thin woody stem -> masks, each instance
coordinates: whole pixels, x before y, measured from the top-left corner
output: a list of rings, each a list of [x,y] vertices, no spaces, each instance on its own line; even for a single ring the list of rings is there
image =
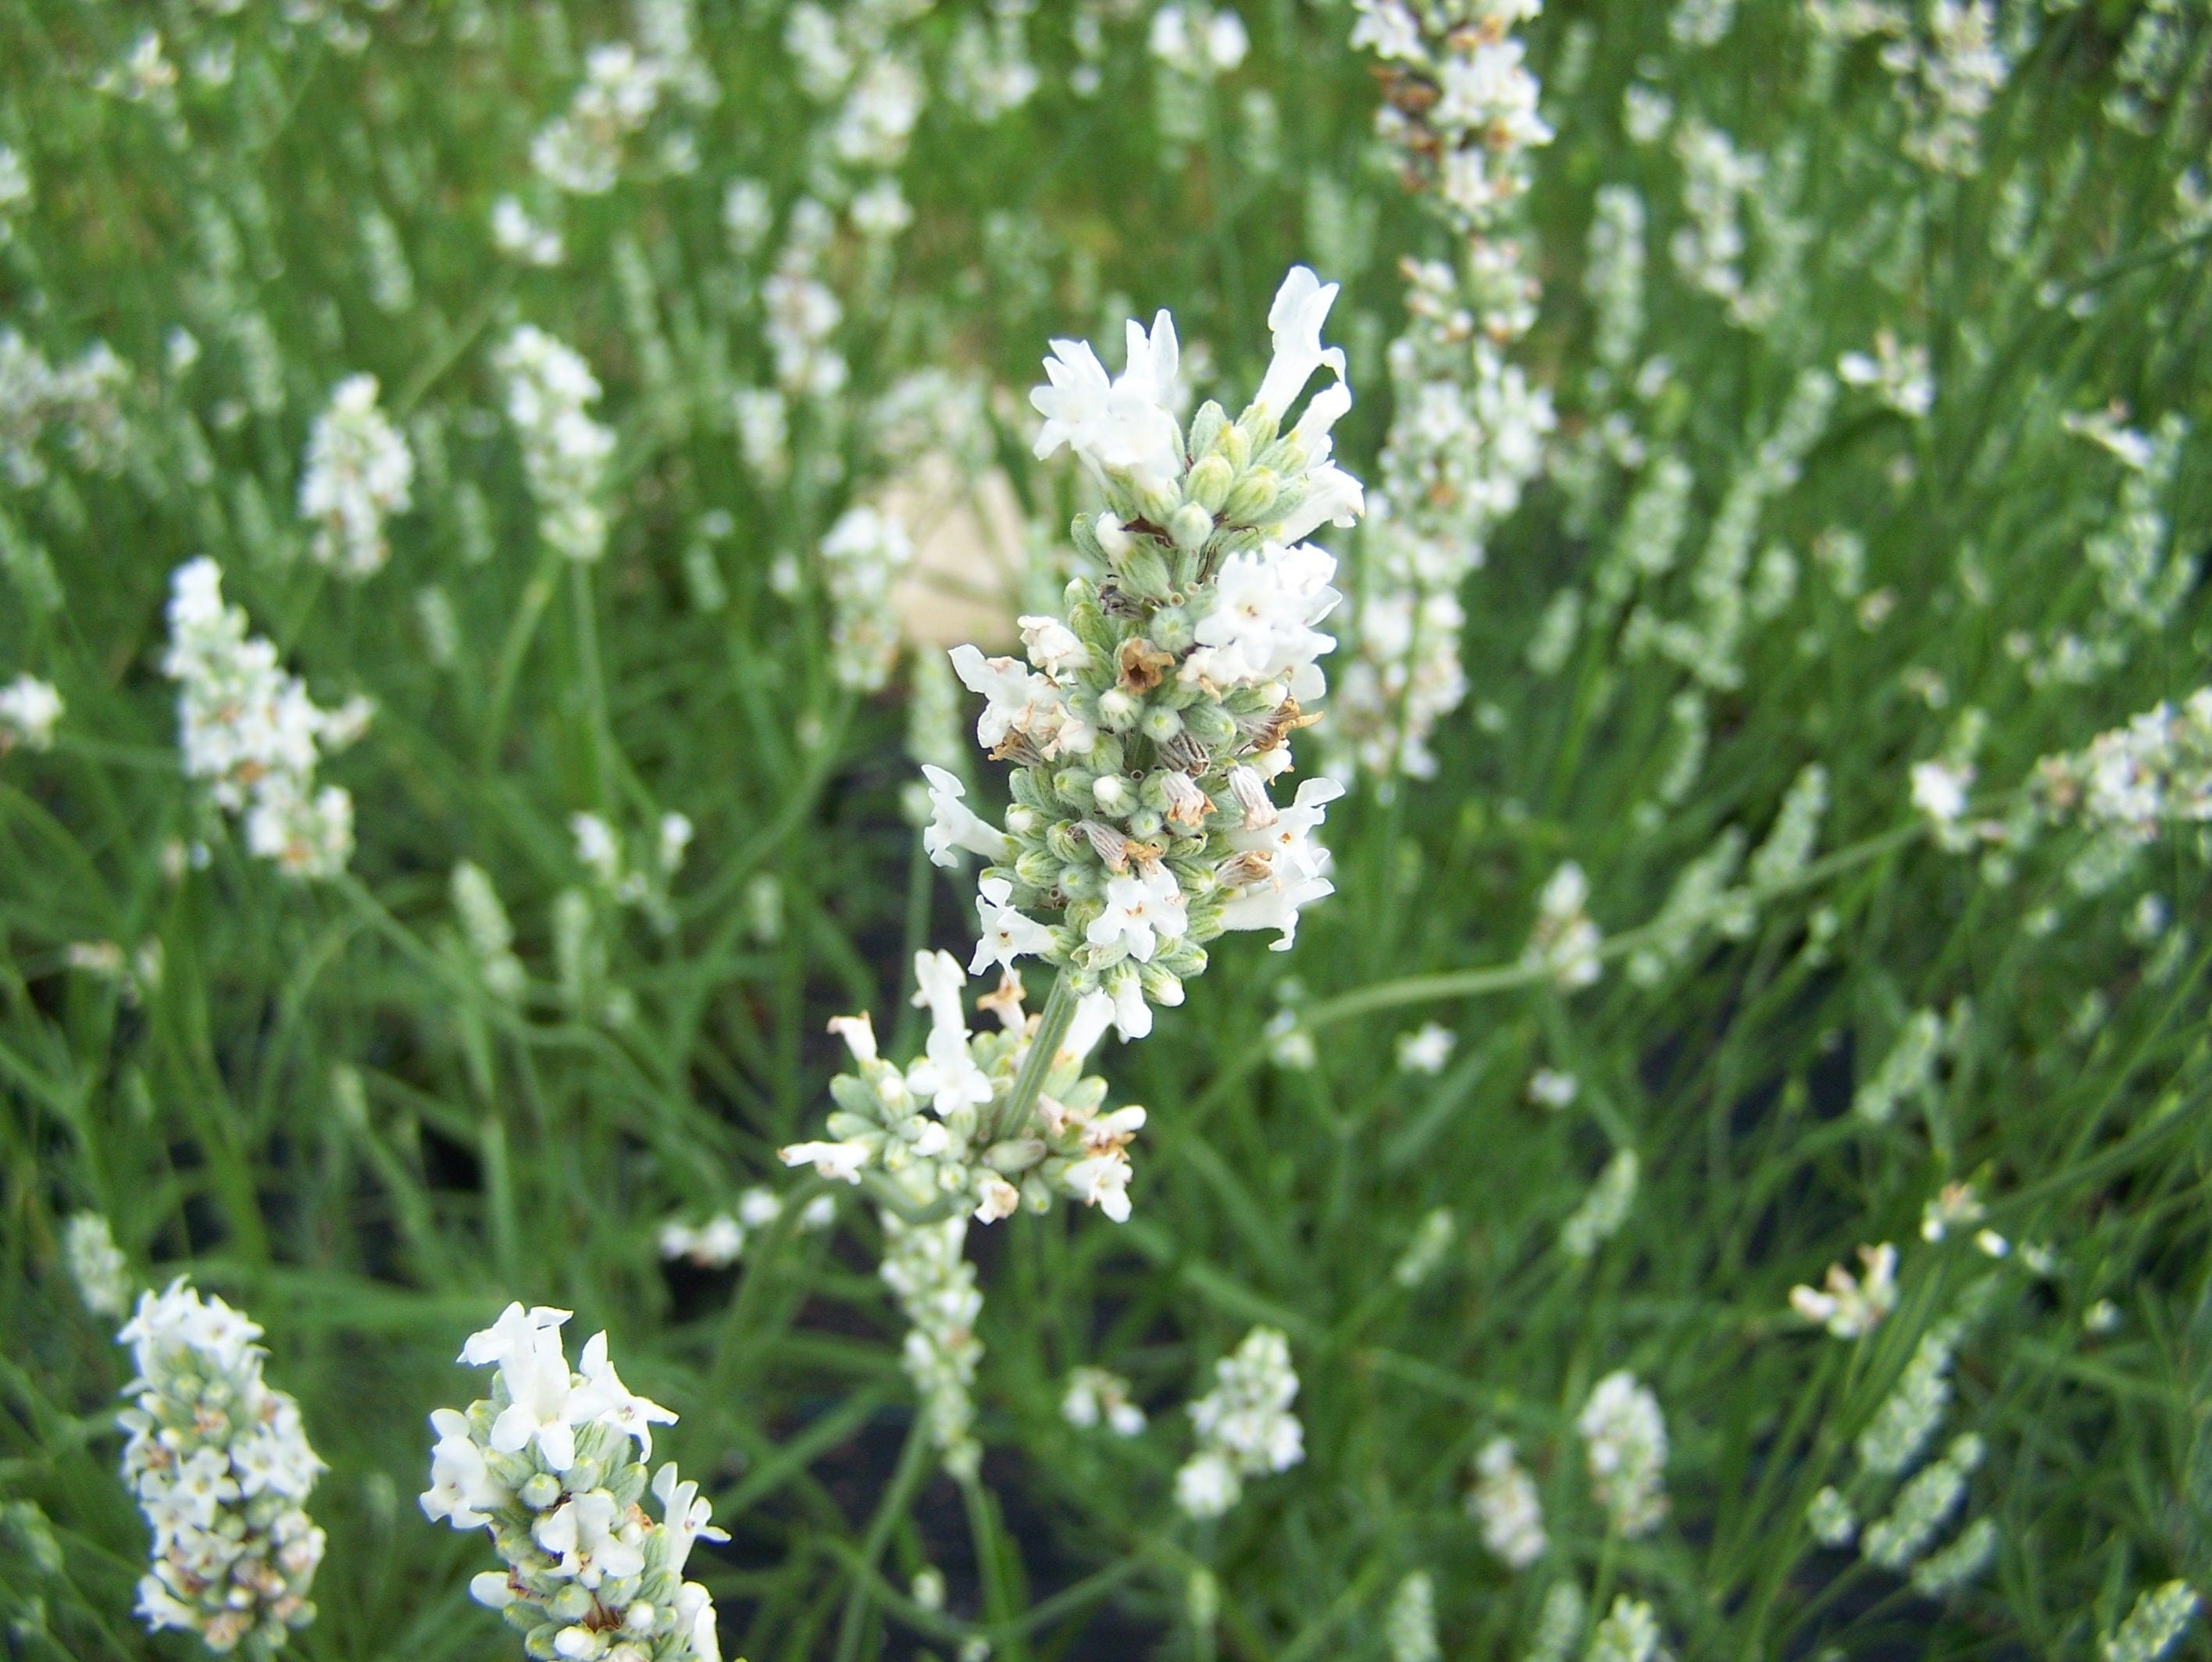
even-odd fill
[[[1057,971],[1052,988],[1010,1090],[998,1111],[998,1131],[1001,1137],[1018,1135],[1028,1124],[1045,1081],[1071,1026],[1078,1001],[1066,971]]]

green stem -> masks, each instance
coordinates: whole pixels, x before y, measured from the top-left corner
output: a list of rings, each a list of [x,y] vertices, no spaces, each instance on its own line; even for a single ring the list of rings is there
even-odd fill
[[[1433,973],[1374,984],[1309,1006],[1303,1017],[1308,1028],[1318,1028],[1377,1009],[1486,994],[1533,986],[1549,979],[1552,971],[1546,964],[1515,962],[1468,970]],[[1925,834],[1925,824],[1916,822],[1848,847],[1771,884],[1747,888],[1744,894],[1753,906],[1814,886],[1842,871],[1887,854]],[[1634,950],[1674,924],[1662,918],[1605,940],[1596,955],[1602,960],[1613,960]]]
[[[1071,1027],[1078,1000],[1066,971],[1057,971],[1054,982],[1007,1097],[999,1108],[997,1130],[1001,1137],[1018,1135],[1028,1124],[1058,1051]]]

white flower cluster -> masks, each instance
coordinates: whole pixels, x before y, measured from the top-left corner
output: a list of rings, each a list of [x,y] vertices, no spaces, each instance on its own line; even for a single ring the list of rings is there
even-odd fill
[[[115,1242],[109,1222],[99,1213],[88,1211],[73,1215],[64,1225],[63,1241],[65,1262],[87,1310],[96,1314],[120,1318],[128,1307],[130,1284],[127,1261]]]
[[[1924,345],[1901,345],[1890,330],[1877,331],[1872,352],[1856,350],[1844,354],[1838,362],[1837,376],[1846,385],[1871,390],[1884,405],[1911,420],[1923,419],[1933,407],[1936,391],[1928,349]]]
[[[1926,1465],[1900,1488],[1887,1515],[1867,1528],[1862,1538],[1862,1552],[1869,1562],[1891,1570],[1902,1569],[1918,1559],[1965,1499],[1968,1476],[1978,1466],[1986,1450],[1980,1436],[1967,1432],[1953,1440],[1943,1456]]]
[[[825,589],[832,608],[831,652],[833,670],[841,684],[865,693],[879,690],[887,682],[896,660],[901,639],[900,617],[893,604],[893,586],[914,558],[913,543],[902,522],[872,504],[861,503],[848,508],[834,522],[819,545]]]
[[[538,508],[540,534],[548,543],[574,561],[597,561],[605,551],[608,526],[600,497],[615,434],[590,413],[602,390],[585,359],[562,342],[534,325],[522,325],[511,333],[494,354],[494,367],[506,380],[506,407],[520,441],[526,473]]]
[[[774,1224],[783,1215],[784,1201],[775,1191],[756,1185],[739,1193],[733,1211],[718,1212],[696,1226],[678,1217],[664,1221],[656,1236],[661,1257],[667,1260],[685,1260],[702,1269],[725,1269],[740,1259],[753,1235]],[[825,1228],[835,1219],[836,1202],[826,1194],[811,1199],[799,1212],[799,1228],[811,1231]]]
[[[469,956],[487,990],[504,1003],[518,1003],[527,988],[527,973],[514,949],[514,933],[511,920],[489,874],[471,862],[461,861],[455,865],[449,882],[450,895]]]
[[[161,1294],[144,1293],[118,1341],[131,1346],[137,1376],[125,1390],[135,1404],[118,1416],[127,1436],[121,1468],[153,1530],[151,1571],[139,1582],[139,1613],[150,1629],[194,1631],[217,1654],[244,1646],[255,1655],[270,1655],[316,1615],[307,1594],[325,1543],[303,1507],[324,1465],[305,1441],[296,1402],[263,1380],[259,1327],[217,1298],[204,1300],[180,1277]]]
[[[2177,1579],[2141,1593],[2118,1629],[2100,1641],[2099,1655],[2102,1662],[2157,1662],[2167,1654],[2201,1610],[2201,1598],[2187,1581]]]
[[[848,378],[850,367],[832,339],[844,316],[842,302],[819,276],[823,261],[835,234],[835,219],[823,204],[808,197],[795,203],[787,218],[785,244],[761,290],[764,338],[775,363],[777,379],[785,393],[826,400],[842,390]]]
[[[1390,1662],[1441,1662],[1442,1653],[1436,1615],[1434,1580],[1428,1572],[1417,1570],[1405,1576],[1394,1592],[1385,1616],[1384,1632]]]
[[[340,786],[316,788],[314,773],[323,749],[349,742],[367,719],[365,707],[351,705],[328,711],[313,702],[301,680],[282,669],[273,642],[247,634],[249,622],[243,609],[225,604],[221,591],[222,573],[214,561],[202,556],[176,569],[167,612],[169,637],[163,672],[179,684],[179,740],[186,777],[208,779],[215,802],[228,812],[244,815],[248,846],[255,855],[271,859],[288,875],[305,878],[330,878],[343,870],[353,847],[353,798]]]
[[[2212,686],[2197,691],[2179,707],[2166,702],[2098,737],[2081,753],[2045,758],[2037,768],[2036,787],[2045,811],[2056,820],[2075,820],[2092,831],[2139,846],[2154,841],[2167,822],[2212,822]]]
[[[425,1514],[459,1530],[486,1529],[507,1568],[475,1576],[471,1594],[525,1635],[528,1656],[570,1662],[719,1662],[714,1604],[705,1587],[682,1577],[695,1542],[728,1538],[709,1525],[710,1508],[671,1462],[648,1477],[652,1425],[675,1422],[674,1413],[627,1390],[609,1361],[604,1332],[586,1344],[578,1372],[570,1370],[560,1331],[569,1313],[515,1304],[466,1342],[460,1361],[499,1370],[490,1395],[462,1411],[435,1410],[430,1487],[420,1498]],[[657,1522],[642,1505],[648,1488],[661,1507]]]
[[[1528,152],[1551,141],[1553,132],[1538,111],[1538,84],[1524,65],[1525,48],[1509,31],[1536,18],[1542,0],[1356,0],[1352,46],[1370,48],[1383,62],[1384,105],[1378,115],[1377,131],[1400,150],[1416,188],[1433,189],[1455,225],[1468,234],[1485,228],[1528,187]]]
[[[1788,1298],[1796,1313],[1840,1339],[1855,1340],[1871,1331],[1893,1309],[1898,1298],[1894,1278],[1899,1253],[1893,1245],[1886,1242],[1858,1248],[1864,1276],[1855,1275],[1839,1265],[1830,1265],[1821,1289],[1802,1284],[1793,1287]]]
[[[1656,1617],[1649,1604],[1620,1595],[1594,1630],[1584,1662],[1653,1662],[1659,1653],[1660,1633]]]
[[[1467,1495],[1467,1509],[1480,1520],[1485,1547],[1504,1564],[1516,1571],[1525,1568],[1542,1555],[1549,1543],[1535,1482],[1519,1461],[1511,1441],[1500,1435],[1485,1445],[1475,1460],[1476,1479]]]
[[[1119,1375],[1097,1367],[1079,1367],[1071,1372],[1061,1404],[1062,1417],[1072,1426],[1086,1430],[1103,1424],[1116,1436],[1129,1438],[1141,1434],[1148,1422],[1145,1410],[1131,1398],[1129,1381]]]
[[[120,399],[131,379],[128,367],[104,342],[94,342],[72,362],[58,366],[14,329],[0,327],[0,479],[25,490],[40,483],[47,475],[38,442],[51,431],[79,464],[107,470],[119,464],[125,451],[127,437]]]
[[[888,1208],[880,1215],[885,1239],[880,1275],[896,1297],[910,1326],[902,1348],[902,1363],[921,1397],[925,1424],[948,1470],[960,1478],[974,1477],[981,1453],[973,1434],[972,1384],[984,1350],[975,1331],[982,1303],[973,1266],[963,1256],[969,1219],[958,1215],[933,1222],[910,1224]]]
[[[1147,50],[1155,59],[1194,81],[1211,81],[1239,67],[1249,49],[1249,35],[1240,17],[1233,10],[1170,1],[1154,11],[1147,32]]]
[[[1039,1024],[1021,1010],[1019,984],[1011,977],[981,1004],[1000,1017],[1001,1031],[975,1034],[968,1028],[963,1000],[967,980],[957,960],[940,951],[915,956],[916,1003],[930,1010],[931,1031],[921,1053],[902,1069],[881,1058],[869,1016],[839,1018],[831,1024],[852,1052],[854,1071],[833,1078],[829,1140],[798,1143],[780,1151],[787,1165],[811,1165],[822,1176],[854,1184],[871,1174],[879,1194],[919,1216],[966,1212],[984,1223],[1008,1216],[1021,1204],[1042,1212],[1060,1193],[1096,1206],[1118,1222],[1129,1216],[1127,1146],[1146,1119],[1142,1107],[1104,1108],[1105,1081],[1082,1074],[1082,1062],[1103,1030],[1103,1019],[1082,1022],[1045,1063],[1042,1085],[1026,1123],[1006,1124],[1009,1099]]]
[[[710,71],[692,45],[696,25],[693,0],[651,0],[637,8],[638,43],[619,40],[596,45],[586,55],[584,76],[565,111],[540,127],[531,144],[531,162],[537,174],[559,191],[579,196],[605,195],[635,163],[635,143],[672,94],[695,108],[714,104],[720,94]],[[665,134],[657,157],[663,172],[682,174],[696,167],[696,139],[679,129]]]
[[[1022,619],[1028,664],[963,646],[951,653],[960,679],[987,701],[975,734],[992,757],[1016,764],[1003,829],[980,819],[951,773],[929,770],[936,816],[927,839],[933,859],[951,865],[963,848],[988,860],[978,904],[984,931],[973,968],[1034,955],[1055,966],[1092,1020],[1107,1014],[1125,1039],[1150,1032],[1152,1004],[1181,1003],[1183,981],[1206,967],[1205,943],[1228,930],[1275,929],[1288,947],[1303,907],[1330,893],[1328,852],[1314,836],[1340,786],[1310,779],[1287,807],[1271,801],[1267,784],[1293,766],[1288,742],[1325,686],[1317,661],[1334,643],[1316,628],[1338,602],[1333,557],[1301,539],[1325,523],[1350,524],[1362,510],[1361,485],[1331,460],[1330,427],[1350,406],[1340,350],[1322,347],[1320,331],[1337,290],[1299,266],[1283,282],[1269,313],[1274,355],[1254,401],[1235,422],[1209,400],[1184,429],[1176,418],[1178,349],[1172,320],[1162,311],[1149,331],[1132,321],[1123,373],[1110,379],[1089,344],[1059,340],[1032,402],[1045,418],[1036,447],[1040,458],[1072,447],[1105,494],[1108,511],[1077,518],[1073,537],[1103,574],[1070,582],[1064,616]],[[1317,370],[1331,376],[1287,431],[1282,423]]]
[[[1304,1459],[1303,1427],[1291,1409],[1299,1387],[1285,1336],[1273,1329],[1256,1327],[1232,1355],[1216,1362],[1216,1388],[1189,1406],[1200,1442],[1197,1449],[1178,1471],[1176,1480],[1176,1502],[1188,1515],[1199,1519],[1220,1517],[1237,1502],[1246,1478],[1287,1470]]]
[[[65,706],[57,688],[51,683],[24,673],[0,688],[0,756],[18,744],[29,750],[40,751],[50,749]]]
[[[391,555],[384,529],[386,519],[410,507],[415,462],[404,438],[378,407],[379,383],[374,375],[362,373],[342,380],[311,429],[299,490],[299,513],[315,526],[309,550],[313,560],[345,579],[360,581],[381,569]]]
[[[1905,154],[1931,171],[1966,176],[1980,171],[1979,124],[2008,78],[2010,67],[1997,41],[1996,12],[1990,0],[1932,0],[1926,18],[1924,38],[1909,26],[1881,48],[1881,64],[1896,79],[1896,94],[1906,113]]]
[[[12,215],[31,200],[33,193],[32,176],[20,152],[5,143],[0,143],[0,246],[4,246],[13,235]]]
[[[1595,1495],[1614,1529],[1626,1537],[1638,1537],[1656,1528],[1668,1509],[1662,1485],[1668,1445],[1663,1418],[1656,1397],[1630,1373],[1620,1369],[1602,1378],[1593,1390],[1577,1423],[1587,1446],[1587,1463]]]
[[[1618,1234],[1627,1220],[1640,1180],[1640,1161],[1634,1149],[1622,1148],[1613,1155],[1560,1230],[1561,1248],[1571,1258],[1586,1260],[1595,1255],[1599,1246]]]
[[[1538,286],[1509,229],[1510,213],[1528,186],[1528,152],[1553,136],[1537,112],[1538,87],[1510,29],[1536,16],[1541,0],[1357,0],[1353,45],[1370,47],[1383,61],[1384,101],[1377,129],[1401,153],[1409,186],[1431,191],[1462,246],[1459,262],[1409,261],[1405,266],[1410,326],[1389,350],[1395,404],[1382,456],[1382,484],[1367,540],[1368,566],[1354,610],[1355,661],[1344,677],[1338,745],[1375,776],[1429,777],[1436,770],[1427,737],[1466,693],[1458,657],[1461,580],[1482,563],[1490,531],[1513,509],[1542,461],[1545,440],[1556,423],[1550,401],[1505,355],[1533,323]]]
[[[1561,992],[1573,992],[1595,983],[1602,973],[1599,952],[1603,933],[1588,914],[1589,883],[1578,863],[1564,862],[1547,882],[1539,896],[1537,917],[1521,960],[1524,965],[1541,968]]]

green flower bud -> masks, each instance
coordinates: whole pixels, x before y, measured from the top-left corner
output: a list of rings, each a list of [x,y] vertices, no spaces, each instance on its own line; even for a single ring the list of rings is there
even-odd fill
[[[1157,744],[1166,742],[1182,731],[1185,725],[1182,716],[1175,708],[1155,703],[1145,711],[1138,729],[1144,736]]]
[[[1116,566],[1125,588],[1139,597],[1157,602],[1165,600],[1173,591],[1172,578],[1164,555],[1149,538],[1133,546],[1131,553]]]
[[[1216,454],[1206,457],[1191,469],[1185,480],[1186,505],[1195,505],[1204,509],[1210,517],[1221,512],[1224,503],[1231,500],[1232,489],[1240,481],[1226,458]]]
[[[1195,502],[1188,502],[1172,511],[1167,520],[1167,529],[1176,547],[1187,552],[1194,552],[1203,548],[1214,528],[1214,518],[1212,513]]]
[[[1229,425],[1225,412],[1217,401],[1209,399],[1204,403],[1194,416],[1188,437],[1188,453],[1201,459],[1216,453]]]
[[[1194,644],[1194,624],[1188,611],[1183,605],[1163,606],[1152,614],[1146,625],[1148,636],[1160,650],[1178,656]]]
[[[1047,1151],[1045,1143],[1036,1137],[1022,1137],[1000,1142],[988,1149],[982,1156],[984,1163],[1002,1174],[1010,1175],[1029,1169],[1043,1159]]]
[[[1274,506],[1281,492],[1281,477],[1271,469],[1261,467],[1249,470],[1237,478],[1219,510],[1227,520],[1242,525],[1250,525],[1266,519],[1280,519]]]
[[[1098,695],[1097,724],[1112,732],[1125,732],[1134,727],[1144,711],[1143,702],[1124,689],[1115,687]]]
[[[560,1480],[550,1473],[539,1472],[532,1477],[518,1491],[518,1498],[532,1511],[543,1511],[560,1498],[563,1491]]]
[[[1018,881],[1024,887],[1047,890],[1057,883],[1061,861],[1048,851],[1040,848],[1026,852],[1018,858],[1014,867]]]

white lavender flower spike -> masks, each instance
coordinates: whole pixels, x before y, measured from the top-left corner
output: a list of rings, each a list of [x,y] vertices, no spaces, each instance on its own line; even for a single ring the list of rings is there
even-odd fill
[[[136,1375],[125,1390],[134,1404],[118,1416],[128,1435],[121,1468],[153,1530],[151,1570],[138,1584],[138,1612],[149,1629],[193,1631],[218,1655],[241,1650],[257,1658],[270,1657],[316,1615],[308,1594],[325,1542],[303,1507],[324,1466],[305,1441],[295,1401],[264,1383],[260,1328],[217,1298],[204,1299],[180,1277],[161,1293],[142,1293],[134,1315],[118,1337],[132,1349]]]
[[[574,1662],[720,1662],[714,1605],[704,1586],[683,1577],[694,1544],[728,1537],[709,1525],[710,1508],[670,1462],[649,1472],[653,1425],[673,1423],[674,1413],[628,1390],[613,1368],[604,1332],[588,1341],[572,1371],[561,1336],[568,1312],[511,1303],[493,1325],[470,1337],[460,1356],[468,1365],[497,1368],[490,1395],[463,1411],[436,1410],[430,1487],[420,1498],[426,1516],[462,1530],[486,1529],[506,1568],[475,1576],[471,1593],[524,1635],[526,1655]],[[648,1490],[659,1507],[657,1519],[644,1505]]]

